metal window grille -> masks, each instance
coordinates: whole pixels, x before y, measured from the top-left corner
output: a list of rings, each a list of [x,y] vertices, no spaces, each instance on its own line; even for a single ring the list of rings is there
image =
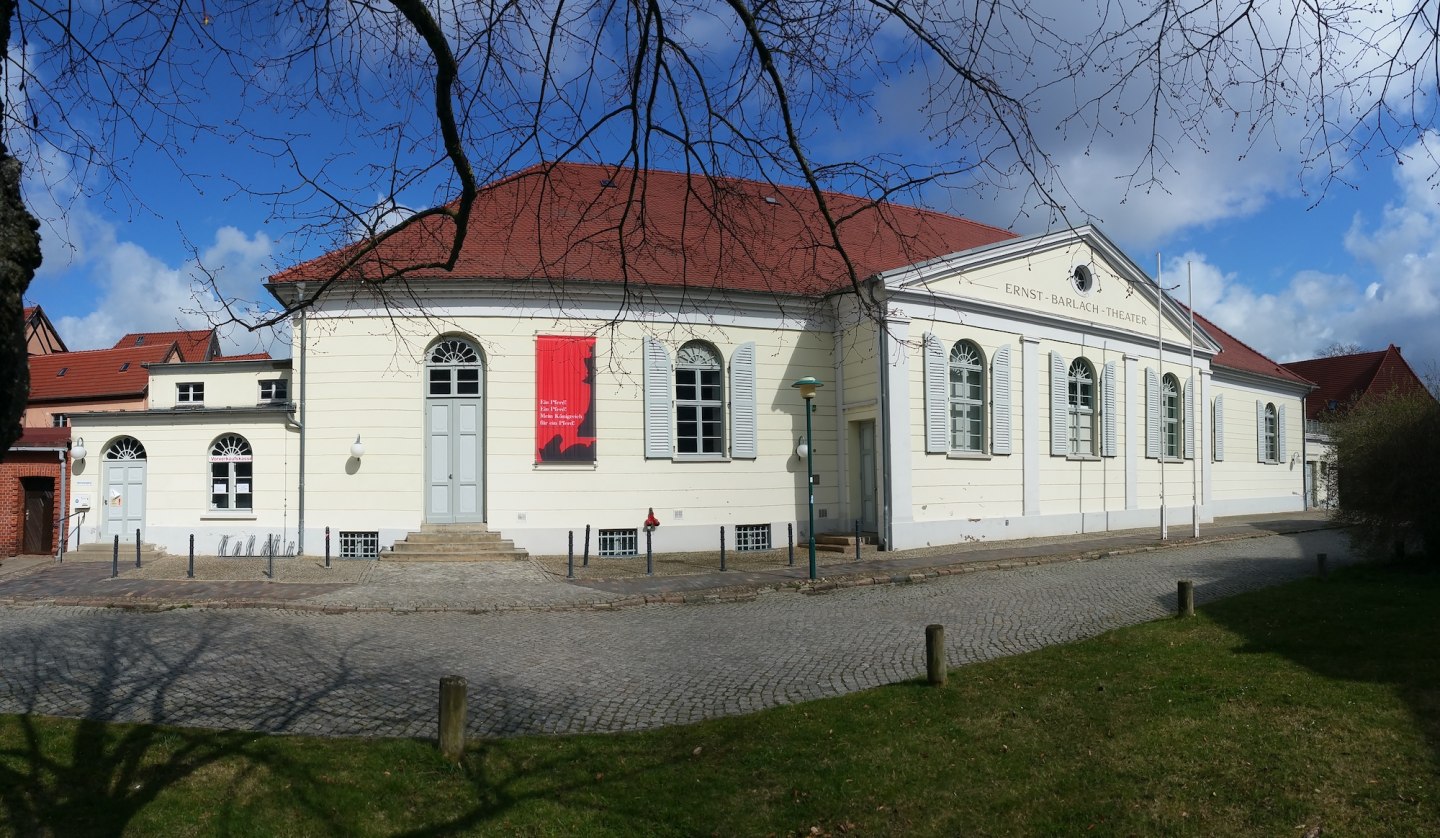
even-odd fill
[[[638,554],[638,529],[617,529],[607,530],[601,529],[598,535],[598,557],[623,557],[634,556]]]
[[[771,526],[767,524],[752,524],[748,525],[736,525],[735,534],[736,550],[740,552],[755,551],[762,551],[771,549]]]
[[[378,532],[340,531],[339,536],[339,558],[344,559],[378,559],[379,539]]]

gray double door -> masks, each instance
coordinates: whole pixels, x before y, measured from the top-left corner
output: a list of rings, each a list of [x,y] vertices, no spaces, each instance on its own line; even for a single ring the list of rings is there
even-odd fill
[[[146,454],[139,442],[130,437],[121,437],[108,448],[102,461],[104,485],[103,507],[104,535],[108,541],[118,535],[122,542],[135,543],[137,531],[143,541],[147,468]]]
[[[446,339],[431,350],[427,372],[426,420],[426,521],[433,523],[485,522],[484,483],[484,425],[483,370],[478,352],[467,340]]]

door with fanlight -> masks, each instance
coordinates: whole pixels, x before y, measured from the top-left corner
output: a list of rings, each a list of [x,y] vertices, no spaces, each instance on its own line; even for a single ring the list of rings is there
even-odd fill
[[[467,339],[449,336],[433,346],[427,356],[426,377],[426,521],[433,523],[483,522],[485,518],[484,491],[484,364],[478,348]]]
[[[142,444],[133,437],[123,436],[111,442],[103,454],[103,530],[106,540],[112,540],[117,534],[121,541],[133,543],[138,532],[143,541],[147,465],[146,453]]]

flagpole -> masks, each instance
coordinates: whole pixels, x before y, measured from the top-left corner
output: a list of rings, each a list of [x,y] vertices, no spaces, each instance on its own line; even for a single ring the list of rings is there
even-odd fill
[[[1158,460],[1160,475],[1160,540],[1168,540],[1168,530],[1166,512],[1165,457],[1164,423],[1163,418],[1164,405],[1163,384],[1164,377],[1163,366],[1163,300],[1162,279],[1163,273],[1161,254],[1157,251],[1156,258],[1157,267],[1156,282],[1157,306],[1157,347],[1158,385],[1160,389],[1157,407],[1161,413],[1155,424],[1160,438],[1156,441],[1159,443]]]
[[[1192,407],[1192,414],[1187,419],[1192,421],[1191,433],[1195,440],[1192,451],[1192,537],[1199,538],[1198,468],[1204,441],[1202,436],[1192,422],[1203,414],[1204,405],[1193,389],[1198,383],[1195,367],[1195,320],[1193,304],[1193,274],[1192,263],[1187,260],[1187,288],[1189,315],[1190,342],[1190,400]]]

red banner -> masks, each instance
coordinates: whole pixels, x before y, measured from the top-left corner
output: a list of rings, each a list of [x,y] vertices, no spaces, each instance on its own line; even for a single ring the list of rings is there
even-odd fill
[[[594,337],[538,336],[536,352],[536,429],[537,463],[563,462],[595,463]]]

